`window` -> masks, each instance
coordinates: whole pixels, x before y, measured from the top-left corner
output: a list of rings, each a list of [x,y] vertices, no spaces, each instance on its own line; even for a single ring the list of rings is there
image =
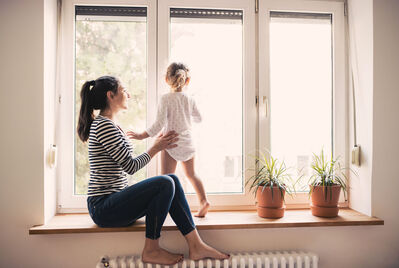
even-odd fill
[[[259,13],[259,51],[260,55],[259,66],[260,100],[259,139],[261,149],[266,148],[273,156],[284,160],[291,169],[294,179],[302,175],[306,178],[311,174],[310,162],[314,153],[319,153],[323,149],[326,155],[332,153],[346,163],[345,146],[347,140],[345,134],[346,119],[345,74],[343,12],[343,5],[339,3],[315,2],[290,2],[266,1],[261,3]],[[303,180],[295,186],[298,192],[294,199],[286,198],[287,203],[296,204],[305,204],[309,203],[306,193],[308,189],[307,180]]]
[[[322,147],[327,155],[331,154],[332,142],[332,55],[332,35],[331,14],[294,13],[290,12],[276,12],[270,11],[270,112],[271,116],[270,131],[271,146],[270,150],[275,157],[284,158],[287,165],[295,168],[294,176],[304,175],[306,177],[310,175],[310,162],[312,158],[312,152],[319,153]],[[299,188],[307,187],[303,190],[309,190],[306,184]],[[287,112],[287,107],[291,108]]]
[[[189,67],[192,78],[190,82],[190,92],[194,94],[204,120],[200,125],[194,125],[194,139],[196,143],[196,169],[202,179],[208,193],[244,193],[244,182],[242,169],[243,153],[243,67],[243,35],[242,10],[221,10],[170,8],[170,55],[171,61],[180,61],[186,63]],[[193,187],[190,183],[186,183],[186,193],[194,193]],[[229,117],[235,119],[227,121]]]
[[[253,198],[244,187],[245,179],[249,177],[249,173],[245,171],[252,165],[254,161],[245,157],[256,149],[256,129],[255,76],[253,70],[255,63],[253,47],[255,47],[254,16],[254,3],[250,1],[226,1],[194,0],[181,2],[170,0],[158,1],[158,77],[158,87],[161,91],[164,87],[164,75],[168,62],[175,61],[181,61],[186,62],[191,70],[190,92],[194,94],[203,115],[203,122],[194,128],[194,134],[196,138],[196,170],[203,182],[212,206],[226,208],[253,205]],[[179,175],[188,194],[187,198],[191,206],[197,205],[197,198],[190,183],[186,182],[181,171]]]
[[[146,7],[110,7],[88,6],[75,6],[75,121],[74,126],[78,121],[80,106],[80,95],[81,85],[89,78],[95,78],[107,74],[120,78],[126,88],[130,89],[131,98],[129,102],[129,113],[124,113],[119,118],[122,128],[144,128],[146,124],[147,66],[147,48]],[[88,152],[87,143],[83,143],[75,132],[74,175],[74,195],[87,195],[87,186],[90,174],[88,159]],[[130,183],[136,182],[145,178],[147,174],[145,167],[129,178]],[[133,145],[137,151],[144,151],[146,147],[145,141],[135,141]]]
[[[306,171],[312,153],[322,149],[344,157],[346,105],[344,79],[342,4],[332,3],[282,3],[271,1],[261,1],[257,18],[259,32],[255,32],[255,6],[253,1],[169,0],[122,0],[105,5],[93,0],[83,2],[70,0],[63,2],[62,43],[61,111],[58,130],[59,158],[58,176],[60,180],[59,211],[85,210],[85,196],[89,176],[87,148],[75,134],[76,122],[80,106],[80,88],[84,81],[108,74],[119,77],[131,95],[129,109],[119,120],[124,129],[145,130],[155,119],[158,100],[168,89],[164,79],[166,68],[171,61],[185,62],[190,69],[191,79],[188,92],[194,96],[203,116],[203,122],[193,127],[196,147],[196,170],[203,182],[213,208],[245,208],[253,205],[253,196],[245,187],[245,180],[250,177],[255,160],[249,155],[255,155],[258,150],[269,150],[274,155],[285,160],[295,170]],[[128,179],[131,183],[159,174],[159,159],[154,159],[149,165]],[[190,205],[194,206],[198,203],[192,187],[178,167],[178,173],[182,180]],[[141,153],[152,141],[133,142],[137,153]],[[299,205],[308,203],[307,196],[299,194],[295,199],[286,201]],[[319,118],[314,118],[315,109]]]
[[[57,171],[59,182],[58,208],[60,212],[77,211],[86,211],[86,196],[89,174],[87,154],[87,145],[82,143],[76,135],[76,123],[80,107],[80,91],[83,81],[96,78],[102,75],[113,75],[119,78],[129,90],[132,97],[129,104],[129,111],[119,118],[123,128],[145,128],[152,113],[147,107],[156,105],[156,98],[149,88],[156,88],[156,78],[147,74],[156,72],[156,64],[155,60],[156,50],[156,26],[154,1],[140,0],[136,1],[123,1],[116,6],[102,5],[95,1],[63,1],[61,32],[62,37],[61,50],[61,88],[60,117],[58,129],[59,163]],[[156,163],[152,162],[143,169],[129,178],[131,183],[156,174]],[[133,142],[137,151],[144,151],[147,145],[145,141]]]

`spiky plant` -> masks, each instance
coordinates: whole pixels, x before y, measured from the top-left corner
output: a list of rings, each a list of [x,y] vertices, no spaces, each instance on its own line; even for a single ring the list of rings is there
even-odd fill
[[[323,149],[319,155],[313,154],[313,159],[311,165],[313,171],[313,175],[309,179],[308,184],[311,185],[309,193],[311,195],[315,186],[323,186],[323,190],[325,194],[325,200],[327,200],[327,194],[328,192],[324,189],[329,189],[330,193],[330,197],[332,200],[332,187],[327,186],[339,185],[342,189],[344,193],[345,199],[347,201],[347,177],[345,173],[346,168],[342,167],[337,157],[335,160],[331,154],[331,158],[328,161],[324,154]]]
[[[273,156],[268,157],[260,151],[260,157],[254,156],[256,163],[257,168],[255,174],[246,181],[246,185],[250,184],[250,190],[252,190],[256,198],[258,188],[262,186],[262,193],[266,187],[270,187],[273,200],[273,191],[272,189],[275,185],[279,188],[281,195],[284,201],[284,190],[287,194],[291,195],[295,190],[291,182],[292,180],[284,161],[280,161],[272,157]]]

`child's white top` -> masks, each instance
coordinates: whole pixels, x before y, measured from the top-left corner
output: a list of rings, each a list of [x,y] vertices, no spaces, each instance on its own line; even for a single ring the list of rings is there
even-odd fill
[[[195,150],[192,139],[191,126],[191,122],[192,120],[197,123],[201,122],[201,116],[194,99],[183,92],[175,92],[171,93],[168,93],[162,96],[158,108],[156,120],[151,127],[146,130],[149,136],[153,137],[163,129],[163,134],[173,130],[179,134],[178,138],[177,147],[170,149],[166,149],[170,156],[179,161],[186,161],[190,159],[194,156]]]

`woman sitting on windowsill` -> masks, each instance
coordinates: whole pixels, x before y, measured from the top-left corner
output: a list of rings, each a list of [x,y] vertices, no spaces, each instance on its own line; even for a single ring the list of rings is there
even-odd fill
[[[122,227],[131,225],[139,218],[146,216],[146,236],[144,248],[142,254],[142,262],[149,263],[171,265],[182,261],[184,255],[170,253],[159,246],[160,232],[168,212],[188,243],[190,259],[197,260],[205,258],[225,259],[230,256],[220,252],[204,243],[197,232],[191,213],[182,188],[178,178],[172,174],[153,177],[130,186],[127,185],[126,173],[133,174],[146,165],[154,155],[163,150],[176,147],[177,134],[173,132],[158,136],[152,147],[146,152],[135,158],[132,155],[132,148],[129,140],[121,129],[115,122],[118,112],[128,108],[127,101],[130,95],[116,78],[109,76],[103,76],[95,80],[89,81],[84,84],[81,91],[81,106],[77,131],[82,142],[89,141],[90,180],[88,187],[88,209],[91,217],[96,224],[101,227]],[[95,119],[93,113],[94,109],[99,109],[100,113]]]

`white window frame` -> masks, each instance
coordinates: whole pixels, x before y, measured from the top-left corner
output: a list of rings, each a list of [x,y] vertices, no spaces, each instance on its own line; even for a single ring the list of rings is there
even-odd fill
[[[259,117],[259,148],[266,148],[270,150],[270,121],[271,115],[268,103],[270,99],[270,48],[269,41],[270,37],[269,33],[270,25],[270,11],[306,12],[319,13],[327,13],[333,15],[332,23],[333,61],[333,139],[333,151],[335,156],[339,155],[342,162],[347,165],[348,163],[346,148],[348,144],[347,125],[347,101],[346,78],[345,37],[344,14],[344,2],[317,1],[295,0],[282,1],[274,0],[260,0],[258,19],[259,25],[258,29],[259,51],[259,98],[261,105],[261,109],[268,109],[266,117],[261,115]],[[309,198],[307,193],[297,193],[292,198],[288,197],[284,199],[288,208],[304,208],[309,207]],[[347,204],[341,194],[340,203],[341,206],[347,206]],[[262,103],[265,98],[266,105]]]
[[[253,155],[257,148],[270,148],[270,120],[260,115],[256,100],[262,102],[263,98],[269,99],[270,92],[269,81],[269,10],[333,13],[333,93],[333,125],[334,131],[333,142],[335,155],[339,155],[346,165],[348,162],[346,149],[348,144],[347,125],[347,100],[346,81],[344,11],[343,3],[326,1],[312,1],[298,0],[291,1],[259,0],[259,11],[256,19],[255,10],[255,1],[231,0],[219,0],[215,2],[211,0],[129,0],[65,0],[62,4],[60,72],[60,83],[61,101],[59,105],[60,110],[56,136],[59,152],[57,173],[58,183],[58,212],[87,212],[86,201],[86,196],[73,196],[74,174],[74,137],[70,134],[76,132],[73,109],[75,104],[74,91],[75,39],[75,5],[90,5],[147,7],[147,89],[157,89],[147,91],[147,106],[156,107],[160,94],[159,90],[164,82],[164,75],[169,59],[169,7],[196,8],[232,9],[239,9],[243,11],[243,88],[244,93],[243,108],[244,114],[243,137],[244,177],[246,181],[251,175],[247,168],[253,167],[255,160],[248,155]],[[254,209],[254,197],[246,186],[244,194],[214,195],[208,196],[214,210],[229,210]],[[286,198],[287,208],[301,208],[309,206],[309,199],[307,193],[299,193],[293,199]],[[159,170],[159,157],[150,162],[147,169],[147,177],[156,176]],[[156,115],[156,109],[147,109],[147,126],[154,122]],[[186,195],[191,207],[195,209],[198,198],[194,195]],[[258,55],[256,50],[259,46]],[[148,143],[152,143],[151,138]]]
[[[254,160],[247,156],[250,154],[254,154],[256,146],[256,123],[257,109],[255,101],[256,90],[255,87],[255,74],[253,70],[255,69],[255,1],[229,0],[220,0],[216,1],[208,0],[162,0],[158,2],[158,41],[160,45],[158,47],[158,89],[162,87],[162,83],[164,83],[164,74],[169,62],[169,52],[170,8],[196,8],[219,9],[237,9],[243,11],[243,90],[244,94],[243,107],[244,116],[243,133],[243,171],[247,170],[249,167],[254,166]],[[206,196],[212,205],[212,210],[235,210],[253,208],[254,198],[247,187],[242,194],[210,194]],[[186,196],[191,208],[195,209],[198,203],[198,199],[195,194],[186,194]],[[249,172],[245,172],[243,177],[246,181],[250,176]]]
[[[76,127],[74,123],[74,112],[71,112],[75,106],[74,92],[75,84],[75,5],[91,5],[137,7],[147,7],[147,89],[156,88],[156,77],[149,75],[156,72],[156,0],[66,0],[62,2],[61,38],[60,79],[60,102],[59,106],[60,112],[58,122],[56,139],[59,150],[57,174],[58,184],[57,210],[59,213],[72,212],[87,212],[86,195],[74,195],[74,136],[70,133],[76,133]],[[147,177],[156,176],[156,161],[155,159],[147,165]],[[156,97],[152,90],[147,90],[147,105],[152,106],[156,105],[155,101]],[[147,111],[147,125],[153,121],[156,111]]]

